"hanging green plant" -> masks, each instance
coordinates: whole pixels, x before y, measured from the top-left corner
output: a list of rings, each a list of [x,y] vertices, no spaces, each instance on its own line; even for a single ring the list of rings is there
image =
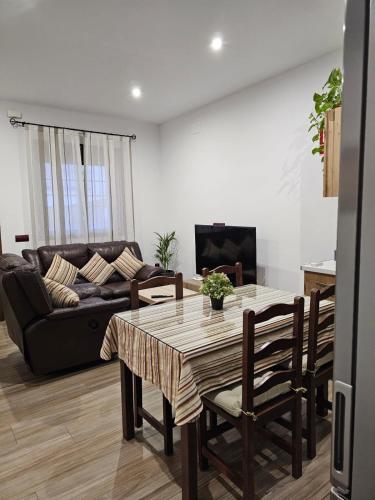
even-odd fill
[[[313,130],[314,132],[312,139],[314,146],[312,150],[312,154],[320,154],[322,157],[322,161],[324,161],[324,140],[325,118],[326,112],[337,107],[341,106],[342,96],[343,76],[340,68],[334,68],[331,72],[327,81],[322,88],[322,94],[314,93],[313,98],[315,110],[309,116],[310,126],[308,130],[309,132]]]

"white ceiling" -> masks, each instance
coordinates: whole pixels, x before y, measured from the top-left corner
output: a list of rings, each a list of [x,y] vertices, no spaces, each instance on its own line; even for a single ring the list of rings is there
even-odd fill
[[[236,91],[247,86],[340,47],[342,43],[345,0],[66,0],[0,0],[0,98],[73,109],[132,117],[143,120],[159,123]],[[221,32],[225,41],[224,50],[219,54],[212,53],[208,47],[211,36]],[[130,86],[138,83],[143,89],[143,98],[137,101],[130,97]]]

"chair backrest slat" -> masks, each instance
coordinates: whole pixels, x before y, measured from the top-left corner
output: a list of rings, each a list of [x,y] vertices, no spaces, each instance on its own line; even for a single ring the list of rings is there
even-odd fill
[[[296,388],[301,386],[302,382],[302,360],[303,338],[304,304],[304,297],[295,297],[293,304],[275,304],[268,307],[257,313],[252,310],[245,310],[243,313],[243,352],[242,356],[243,368],[242,401],[242,409],[246,412],[252,412],[254,408],[254,397],[276,386],[289,380],[292,386]],[[255,340],[255,325],[261,323],[278,316],[282,316],[292,314],[293,329],[292,336],[288,338],[277,339],[266,343],[255,353],[254,338]],[[292,365],[290,369],[278,372],[266,377],[254,390],[255,366],[255,362],[263,359],[277,352],[285,351],[285,357],[289,357],[292,350]]]
[[[289,381],[293,378],[294,374],[293,370],[282,370],[276,371],[271,373],[264,378],[261,385],[254,388],[254,398],[266,392],[276,386]]]
[[[316,289],[312,289],[310,297],[310,311],[309,322],[308,345],[307,370],[312,373],[315,371],[315,366],[317,359],[317,349],[318,333],[332,325],[334,325],[335,320],[334,313],[331,314],[319,322],[320,309],[319,309],[321,301],[327,299],[335,294],[335,285],[330,285],[322,290]]]
[[[335,323],[335,314],[333,313],[327,316],[321,321],[318,323],[317,328],[317,332],[320,332],[328,328]]]
[[[228,275],[235,274],[236,280],[235,278],[236,287],[243,286],[243,270],[241,262],[236,262],[234,266],[226,265],[222,265],[210,270],[207,268],[202,268],[202,274],[203,278],[207,277],[213,273],[224,273]]]
[[[267,342],[261,346],[261,347],[258,351],[254,353],[254,358],[255,362],[257,362],[268,357],[277,352],[282,351],[293,349],[295,342],[294,338],[282,338],[284,339],[279,339],[272,341]]]
[[[328,341],[324,343],[323,343],[318,347],[317,352],[317,356],[316,360],[318,361],[325,356],[330,353],[333,352],[334,348],[334,344],[333,341]]]
[[[157,276],[149,279],[142,282],[138,282],[137,280],[131,280],[130,287],[131,309],[134,310],[139,308],[139,290],[143,290],[145,289],[168,285],[175,285],[175,294],[176,300],[181,300],[183,297],[183,277],[182,273],[176,273],[174,277],[164,276]]]

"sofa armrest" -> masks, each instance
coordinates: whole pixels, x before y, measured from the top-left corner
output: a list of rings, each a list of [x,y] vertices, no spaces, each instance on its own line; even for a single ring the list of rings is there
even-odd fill
[[[109,312],[113,311],[113,313],[130,309],[130,300],[128,297],[116,299],[108,300],[107,301],[99,297],[91,297],[80,301],[78,307],[61,308],[57,308],[45,317],[46,320],[53,321],[59,321],[65,319],[94,314],[97,312]]]
[[[7,253],[0,255],[0,272],[7,272],[22,268],[23,269],[33,270],[36,268],[22,257],[16,254]]]
[[[151,278],[155,276],[163,275],[163,269],[160,267],[153,266],[149,265],[146,264],[143,268],[138,271],[134,278],[135,279],[139,281],[144,281]]]

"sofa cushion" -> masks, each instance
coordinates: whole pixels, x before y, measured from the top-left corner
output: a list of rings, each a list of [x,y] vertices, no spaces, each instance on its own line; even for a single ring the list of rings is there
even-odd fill
[[[88,249],[89,257],[97,253],[105,259],[109,263],[113,262],[119,257],[126,247],[131,249],[136,257],[142,261],[142,255],[138,243],[134,242],[128,242],[123,240],[121,241],[98,243],[90,243],[87,245]]]
[[[65,245],[44,246],[39,248],[38,253],[43,266],[44,271],[48,270],[52,263],[55,254],[57,254],[75,266],[79,269],[83,267],[87,263],[89,259],[87,245],[81,244],[69,244]]]
[[[145,266],[145,263],[135,257],[133,253],[129,248],[125,248],[122,254],[111,264],[116,271],[118,271],[124,278],[129,280],[134,278],[134,277],[138,272],[141,268]]]
[[[107,284],[104,286],[99,286],[100,292],[100,297],[105,300],[110,300],[114,298],[112,289],[108,287],[109,283],[105,283]]]
[[[86,299],[90,297],[100,297],[101,295],[101,290],[99,286],[97,284],[93,283],[75,283],[73,284],[68,286],[68,288],[75,292],[79,297],[80,301]]]
[[[27,261],[38,269],[41,274],[44,274],[47,269],[43,270],[43,265],[40,259],[38,252],[38,250],[32,249],[26,249],[22,250],[22,257]]]
[[[0,255],[0,272],[6,272],[13,271],[17,269],[27,269],[32,270],[36,268],[33,265],[23,258],[15,254],[9,254],[5,253]]]
[[[72,264],[61,257],[60,255],[56,254],[54,257],[50,267],[45,275],[45,277],[51,280],[55,281],[64,285],[69,285],[74,283],[76,279],[78,271],[78,268]]]
[[[62,308],[67,307],[74,307],[78,306],[80,300],[78,295],[74,291],[70,289],[66,286],[62,284],[47,278],[43,278],[45,284],[51,298],[53,306]]]
[[[93,256],[85,266],[79,270],[79,274],[85,277],[89,282],[99,284],[97,285],[102,285],[106,283],[111,275],[115,272],[115,269],[109,264],[96,252]]]
[[[151,266],[147,264],[145,266],[140,269],[134,277],[134,279],[136,279],[139,281],[144,281],[156,276],[164,275],[164,271],[162,267]]]
[[[102,289],[104,288],[110,290],[112,294],[112,297],[115,298],[125,297],[130,295],[130,281],[121,281],[123,282],[108,283],[104,286],[100,287]],[[105,298],[103,295],[101,297]]]

